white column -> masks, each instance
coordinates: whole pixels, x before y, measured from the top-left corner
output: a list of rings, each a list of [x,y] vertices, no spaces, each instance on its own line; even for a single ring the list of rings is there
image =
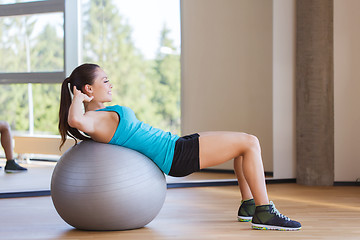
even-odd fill
[[[294,87],[295,81],[295,22],[295,0],[274,0],[273,3],[273,159],[274,179],[296,178],[295,120],[295,91]]]
[[[80,64],[81,60],[81,35],[82,37],[81,30],[81,0],[65,0],[65,47],[64,45],[65,53],[65,76],[69,76],[75,67],[76,68]]]

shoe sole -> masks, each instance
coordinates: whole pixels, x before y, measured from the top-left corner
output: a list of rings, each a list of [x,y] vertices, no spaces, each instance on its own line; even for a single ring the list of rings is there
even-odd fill
[[[278,226],[266,225],[256,224],[252,224],[252,228],[258,230],[270,230],[287,231],[297,231],[301,229],[301,227],[297,228],[291,228]]]
[[[6,170],[5,168],[5,172],[8,173],[18,173],[28,171],[26,170]]]
[[[252,217],[238,216],[237,218],[239,222],[250,222],[252,219]]]

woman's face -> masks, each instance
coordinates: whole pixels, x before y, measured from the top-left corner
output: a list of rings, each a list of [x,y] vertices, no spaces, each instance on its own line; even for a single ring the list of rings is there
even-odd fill
[[[111,102],[112,100],[112,95],[111,88],[112,90],[112,85],[109,81],[106,74],[101,68],[97,68],[96,72],[95,73],[95,79],[93,84],[92,85],[88,85],[89,89],[89,93],[95,98],[93,100],[101,102]]]

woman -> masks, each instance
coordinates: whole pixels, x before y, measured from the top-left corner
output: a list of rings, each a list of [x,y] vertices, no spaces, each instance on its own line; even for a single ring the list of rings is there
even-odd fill
[[[64,143],[67,135],[75,139],[85,140],[90,138],[99,142],[119,145],[139,151],[153,160],[164,173],[173,176],[185,176],[201,169],[221,164],[234,158],[234,166],[242,197],[242,201],[238,211],[238,221],[252,221],[252,227],[256,229],[299,230],[302,225],[298,222],[291,220],[278,212],[273,203],[269,201],[266,188],[259,141],[256,137],[248,134],[235,132],[206,132],[180,137],[150,126],[136,119],[135,115],[131,109],[117,105],[105,108],[104,103],[112,101],[111,86],[106,74],[97,64],[83,64],[75,69],[69,77],[65,79],[62,85],[59,118],[59,129],[62,139],[61,147]],[[74,94],[71,100],[70,88]]]

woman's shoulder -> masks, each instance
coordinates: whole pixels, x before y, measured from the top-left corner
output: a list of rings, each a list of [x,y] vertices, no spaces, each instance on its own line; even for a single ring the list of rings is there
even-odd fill
[[[114,105],[110,106],[108,106],[104,108],[96,110],[99,111],[108,111],[108,112],[110,111],[117,112],[121,117],[123,114],[127,115],[131,115],[135,114],[133,110],[130,108],[126,106]]]
[[[105,107],[108,109],[106,110],[116,110],[129,111],[133,111],[130,107],[118,105],[114,105],[112,106]]]
[[[97,110],[93,111],[87,111],[85,114],[89,117],[94,119],[94,120],[97,124],[105,122],[108,120],[118,120],[118,115],[120,114],[115,114],[115,112],[118,113],[118,111],[113,110],[109,110],[111,109],[105,111],[105,109],[103,108],[98,110],[101,110],[99,111]]]
[[[123,107],[119,105],[114,105],[110,106],[107,106],[103,108],[95,110],[98,111],[113,111],[117,109],[121,109]]]

